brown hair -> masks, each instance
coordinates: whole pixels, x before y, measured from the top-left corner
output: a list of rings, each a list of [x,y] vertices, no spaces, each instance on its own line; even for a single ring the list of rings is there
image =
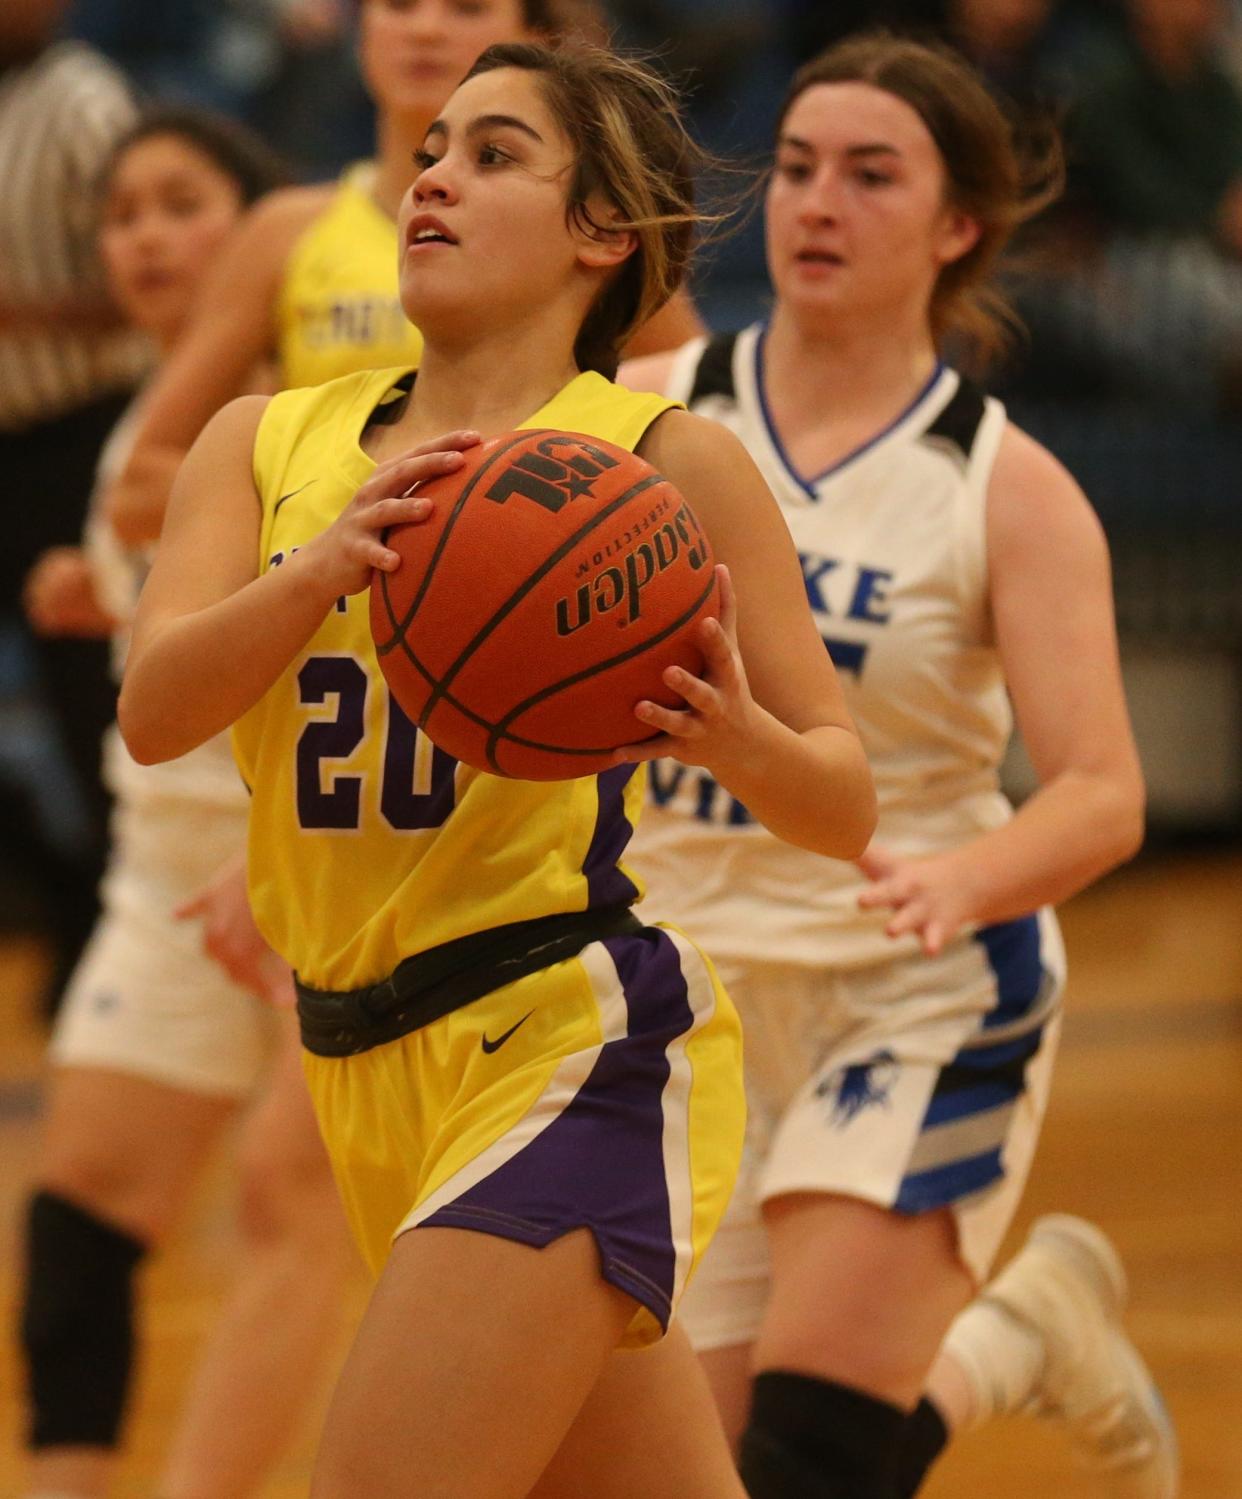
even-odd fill
[[[947,47],[877,31],[846,39],[805,64],[793,78],[778,119],[778,134],[793,104],[805,91],[822,83],[859,82],[870,84],[904,101],[921,117],[938,149],[946,174],[946,201],[979,224],[979,240],[966,254],[941,269],[929,308],[933,337],[939,347],[948,336],[964,339],[968,363],[982,367],[1008,348],[1021,325],[1007,298],[993,280],[999,258],[1016,229],[1058,197],[1065,177],[1060,140],[1050,121],[1023,138],[979,76],[961,56]]]
[[[467,77],[510,66],[537,74],[546,104],[573,145],[576,161],[566,200],[568,220],[591,234],[633,231],[638,246],[606,283],[583,323],[573,350],[578,367],[614,377],[623,344],[678,289],[689,263],[696,225],[705,219],[694,207],[694,177],[704,155],[686,133],[675,90],[642,63],[592,46],[578,45],[553,48],[537,44],[501,44],[485,50]],[[620,215],[601,223],[591,216],[590,198],[604,197]]]

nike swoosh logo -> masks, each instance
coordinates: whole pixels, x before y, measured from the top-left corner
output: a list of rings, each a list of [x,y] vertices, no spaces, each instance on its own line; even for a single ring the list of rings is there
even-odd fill
[[[273,509],[273,516],[276,514],[286,501],[301,493],[318,480],[313,479],[298,488],[280,497]]]
[[[524,1016],[495,1040],[490,1040],[485,1034],[481,1039],[482,1050],[489,1055],[502,1047],[533,1013],[533,1009]]]

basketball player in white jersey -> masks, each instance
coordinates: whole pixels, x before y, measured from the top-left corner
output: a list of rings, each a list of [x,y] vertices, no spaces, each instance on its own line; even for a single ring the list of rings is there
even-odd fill
[[[744,1014],[750,1118],[742,1175],[728,1217],[683,1305],[683,1318],[707,1366],[753,1499],[892,1499],[914,1494],[950,1434],[999,1413],[1035,1408],[1068,1420],[1117,1494],[1168,1499],[1177,1491],[1176,1445],[1151,1380],[1120,1327],[1125,1278],[1112,1246],[1089,1223],[1062,1216],[1041,1220],[1015,1263],[978,1298],[1027,1176],[1047,1096],[1065,965],[1052,906],[1132,855],[1142,839],[1143,787],[1120,682],[1105,538],[1070,475],[941,357],[946,340],[993,348],[1001,331],[987,277],[1012,228],[1036,208],[1000,110],[960,60],[916,43],[880,34],[843,43],[798,73],[785,106],[767,199],[768,257],[778,300],[768,323],[622,367],[622,382],[680,398],[741,436],[780,502],[801,556],[808,599],[842,677],[876,777],[881,813],[877,838],[858,866],[807,855],[769,835],[704,772],[671,759],[656,763],[632,862],[649,883],[648,908],[686,924],[711,950]],[[1015,815],[998,787],[1013,702],[1042,787]]]

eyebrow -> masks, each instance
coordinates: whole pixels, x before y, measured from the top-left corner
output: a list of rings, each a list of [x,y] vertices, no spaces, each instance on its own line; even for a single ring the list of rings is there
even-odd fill
[[[493,113],[480,116],[470,122],[465,131],[466,135],[474,135],[480,132],[500,128],[512,128],[524,133],[537,142],[543,144],[543,137],[531,126],[519,118],[501,113]],[[438,119],[431,124],[426,133],[426,139],[437,133],[446,136],[450,133],[448,123],[442,119]]]
[[[869,142],[846,147],[845,155],[850,158],[857,159],[880,155],[901,156],[900,151],[893,145],[883,142]],[[778,147],[787,147],[809,154],[815,154],[815,149],[810,142],[792,135],[784,134],[778,140]]]

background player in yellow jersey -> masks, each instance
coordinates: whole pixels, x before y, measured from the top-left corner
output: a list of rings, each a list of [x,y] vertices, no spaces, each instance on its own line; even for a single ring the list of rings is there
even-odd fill
[[[232,723],[253,788],[252,893],[264,928],[296,968],[311,1089],[357,1231],[382,1275],[329,1414],[313,1494],[395,1496],[723,1499],[742,1492],[707,1391],[681,1333],[658,1339],[728,1197],[741,1135],[740,1059],[735,1014],[697,950],[676,932],[636,926],[627,910],[637,891],[619,860],[642,794],[634,761],[670,751],[708,767],[774,831],[827,854],[857,856],[874,826],[874,790],[835,677],[806,607],[797,560],[776,507],[741,445],[701,419],[608,383],[626,334],[678,284],[690,250],[692,153],[671,94],[644,69],[603,53],[491,48],[434,122],[401,217],[402,303],[427,340],[417,382],[401,369],[230,405],[206,430],[179,475],[164,538],[140,608],[121,706],[122,729],[140,760],[170,758]],[[638,449],[686,493],[736,578],[738,605],[704,631],[705,677],[676,676],[684,710],[637,705],[636,726],[660,731],[600,776],[534,785],[442,766],[385,700],[362,596],[374,570],[399,564],[377,533],[429,510],[410,485],[454,468],[477,437],[529,423],[574,426]],[[430,213],[444,238],[414,245]]]
[[[113,486],[109,507],[117,532],[132,542],[157,537],[167,493],[168,454],[179,460],[216,410],[243,391],[246,373],[260,358],[275,358],[281,388],[316,384],[354,370],[418,361],[419,333],[403,315],[396,283],[396,211],[412,177],[412,158],[444,100],[487,45],[510,40],[552,40],[601,30],[594,0],[361,0],[359,61],[378,113],[376,159],[352,169],[336,184],[294,188],[273,194],[253,210],[204,291],[200,314],[152,387],[130,461]],[[639,333],[631,352],[653,352],[678,345],[700,330],[687,301],[680,297]]]
[[[244,841],[249,802],[224,736],[165,766],[140,767],[128,756],[114,725],[104,743],[105,776],[115,798],[101,918],[68,987],[54,1030],[43,1128],[25,1224],[21,1325],[29,1403],[27,1490],[33,1499],[93,1499],[109,1490],[123,1429],[140,1304],[134,1283],[139,1261],[166,1240],[211,1147],[242,1107],[252,1103],[239,1143],[241,1266],[199,1368],[160,1479],[159,1499],[237,1499],[254,1491],[321,1377],[337,1328],[320,1308],[337,1299],[352,1257],[329,1169],[302,1083],[292,1016],[275,1017],[263,999],[231,983],[203,951],[196,927],[176,919],[174,908]],[[104,182],[100,242],[109,282],[119,304],[164,355],[180,338],[207,270],[248,204],[285,177],[261,141],[231,122],[195,112],[158,110],[144,117],[118,145]],[[27,605],[36,627],[50,634],[111,635],[118,666],[148,556],[119,545],[98,514],[98,497],[127,449],[143,398],[141,392],[103,449],[84,545],[46,553],[27,583]],[[271,389],[258,370],[250,388]]]

